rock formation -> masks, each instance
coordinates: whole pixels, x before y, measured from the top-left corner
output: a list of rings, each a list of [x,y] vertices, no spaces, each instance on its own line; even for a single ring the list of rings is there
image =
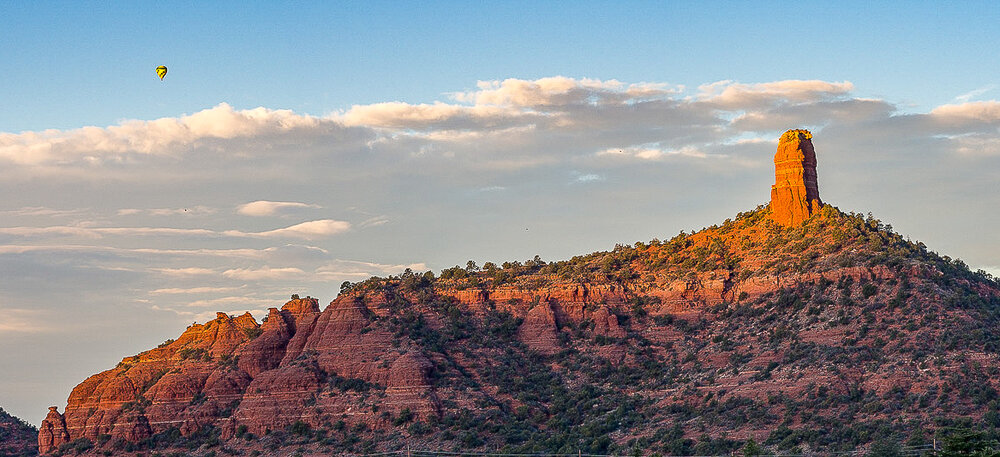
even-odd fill
[[[773,219],[780,224],[787,227],[799,225],[818,211],[822,204],[819,195],[816,168],[817,163],[810,132],[806,130],[796,129],[787,131],[781,136],[774,159],[776,180],[771,189],[771,198],[770,205]]]
[[[39,428],[38,440],[39,454],[45,454],[57,449],[61,444],[70,442],[70,436],[68,432],[64,416],[58,412],[58,407],[51,406],[46,417],[42,422]]]
[[[811,137],[805,130],[790,130],[780,139],[770,209],[764,205],[701,231],[548,263],[537,259],[439,277],[411,272],[344,285],[342,293],[321,311],[317,299],[294,297],[259,323],[248,313],[236,317],[223,313],[207,323],[190,325],[180,336],[82,381],[71,393],[63,416],[52,406],[37,435],[41,453],[93,445],[95,454],[116,455],[214,447],[232,455],[291,455],[349,455],[399,452],[406,447],[535,453],[621,454],[642,448],[671,455],[723,454],[736,451],[748,437],[770,446],[769,453],[801,446],[801,454],[837,451],[896,437],[931,438],[940,424],[960,419],[997,425],[1000,351],[1000,282],[903,238],[875,219],[824,207],[821,218],[810,218],[820,207]],[[804,230],[776,230],[772,219],[785,226],[803,224]]]

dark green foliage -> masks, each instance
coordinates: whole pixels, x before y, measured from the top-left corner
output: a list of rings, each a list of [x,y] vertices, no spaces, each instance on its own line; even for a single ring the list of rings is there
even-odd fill
[[[63,454],[71,452],[78,454],[85,452],[93,448],[94,446],[93,442],[86,438],[78,438],[66,443],[60,445],[58,451]]]
[[[180,357],[181,360],[208,361],[212,361],[212,357],[206,349],[200,348],[185,348],[178,350],[176,354]]]
[[[244,333],[248,339],[252,340],[260,336],[263,332],[262,327],[250,327],[243,329]]]
[[[300,436],[307,437],[312,435],[312,427],[307,423],[303,421],[299,420],[288,427],[288,432],[292,434]]]
[[[36,445],[37,441],[38,431],[34,426],[16,417],[9,414],[0,406],[0,456],[23,457],[27,457],[37,455],[37,449]]]
[[[334,373],[329,375],[327,379],[330,388],[342,391],[352,391],[362,393],[368,392],[368,391],[379,387],[378,385],[356,378],[348,378],[340,376]]]
[[[897,441],[889,440],[879,440],[872,445],[868,454],[869,457],[900,457],[903,455],[901,445]]]
[[[399,414],[393,421],[393,426],[401,426],[413,420],[415,416],[412,411],[408,408],[404,408]]]
[[[935,457],[963,457],[967,456],[984,457],[996,457],[1000,456],[1000,444],[995,437],[991,437],[987,433],[980,431],[974,431],[964,427],[954,429],[947,431],[943,441],[943,446],[941,450],[935,453]]]
[[[233,370],[237,369],[239,356],[235,356],[228,354],[220,355],[217,365],[222,368]]]
[[[742,455],[746,457],[752,457],[762,455],[766,452],[753,438],[749,438],[744,445],[741,451]]]
[[[202,404],[203,403],[207,400],[207,396],[202,392],[199,392],[194,395],[192,399],[189,403],[189,405],[193,406]]]

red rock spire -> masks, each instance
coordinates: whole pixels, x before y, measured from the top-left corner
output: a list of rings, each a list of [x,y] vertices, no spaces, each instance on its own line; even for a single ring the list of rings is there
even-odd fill
[[[56,406],[51,406],[47,415],[40,425],[38,438],[39,454],[46,454],[58,449],[59,446],[70,441],[70,437],[64,416],[59,413]]]
[[[818,190],[816,167],[817,162],[809,131],[800,129],[787,130],[782,136],[774,157],[776,181],[771,190],[771,199],[770,206],[773,219],[780,224],[789,227],[798,225],[818,211],[822,205]]]

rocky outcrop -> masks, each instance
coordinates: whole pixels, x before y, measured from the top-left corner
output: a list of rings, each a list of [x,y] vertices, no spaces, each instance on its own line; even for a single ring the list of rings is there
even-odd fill
[[[518,336],[520,340],[532,349],[544,354],[553,354],[559,351],[558,330],[555,315],[550,304],[545,302],[536,305],[529,310],[526,315],[523,322],[518,331]]]
[[[593,313],[594,330],[594,334],[611,338],[624,338],[626,334],[625,330],[619,325],[617,316],[609,312],[606,307],[602,307]]]
[[[812,135],[808,130],[795,129],[787,131],[780,138],[778,148],[774,158],[776,183],[772,186],[770,206],[773,220],[786,227],[797,226],[817,212],[822,205],[819,195],[816,170],[816,155],[811,141]]]
[[[117,367],[90,377],[72,391],[64,416],[52,408],[37,437],[45,452],[56,450],[59,445],[83,437],[95,442],[101,436],[136,443],[173,427],[185,436],[209,426],[221,429],[228,438],[240,426],[257,435],[282,428],[299,420],[317,427],[341,416],[373,427],[386,422],[372,411],[356,411],[355,388],[383,390],[383,412],[409,410],[416,418],[439,414],[440,406],[429,377],[435,363],[418,350],[396,351],[398,339],[385,329],[372,331],[370,324],[376,316],[360,296],[343,296],[333,302],[321,313],[316,298],[292,299],[280,309],[271,308],[261,325],[248,313],[235,317],[219,312],[215,321],[189,326],[176,341],[170,340],[155,349],[124,359]],[[375,304],[385,301],[373,296]]]
[[[70,437],[64,416],[58,412],[58,407],[51,406],[46,417],[40,424],[38,436],[38,446],[40,454],[45,454],[57,449],[61,444],[70,442]]]
[[[255,377],[259,374],[277,367],[284,356],[285,350],[292,333],[291,328],[277,308],[269,308],[268,314],[260,328],[261,334],[255,339],[249,342],[243,349],[237,364],[239,369],[245,372],[249,377]]]

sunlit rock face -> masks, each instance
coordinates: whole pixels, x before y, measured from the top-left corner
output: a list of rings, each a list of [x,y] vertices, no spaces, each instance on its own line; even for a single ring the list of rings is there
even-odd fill
[[[63,415],[59,413],[56,406],[51,406],[47,415],[40,425],[38,439],[39,453],[44,454],[54,451],[62,444],[69,442],[69,435]]]
[[[771,200],[770,204],[773,220],[786,227],[797,226],[817,212],[822,205],[818,190],[816,167],[817,163],[814,149],[811,140],[812,136],[809,131],[800,129],[787,130],[781,137],[774,159],[776,181],[771,190]]]

